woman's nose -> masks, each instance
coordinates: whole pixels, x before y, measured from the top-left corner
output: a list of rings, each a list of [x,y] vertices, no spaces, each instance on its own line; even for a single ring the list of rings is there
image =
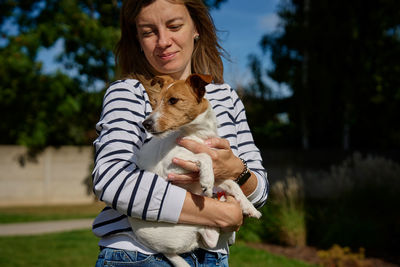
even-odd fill
[[[171,38],[167,31],[159,31],[159,33],[157,43],[158,47],[163,48],[167,47],[171,45]]]

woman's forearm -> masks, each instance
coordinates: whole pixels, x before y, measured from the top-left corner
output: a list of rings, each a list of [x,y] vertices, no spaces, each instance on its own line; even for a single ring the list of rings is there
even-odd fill
[[[225,202],[215,199],[197,195],[187,192],[186,196],[180,216],[178,222],[179,223],[202,225],[223,228],[229,228],[236,229],[243,223],[243,217],[239,202],[238,202],[232,197],[228,196]]]
[[[243,192],[246,196],[248,196],[255,191],[256,188],[258,184],[257,178],[254,173],[250,171],[251,175],[249,179],[241,186],[240,186]]]
[[[227,172],[226,176],[233,180],[236,180],[238,176],[242,173],[245,166],[244,165],[240,159],[239,157],[233,156],[228,162],[227,160],[227,165],[230,166],[226,168]],[[240,186],[243,192],[246,196],[248,196],[255,191],[258,184],[257,178],[254,173],[250,171],[251,176],[249,178],[244,184]]]

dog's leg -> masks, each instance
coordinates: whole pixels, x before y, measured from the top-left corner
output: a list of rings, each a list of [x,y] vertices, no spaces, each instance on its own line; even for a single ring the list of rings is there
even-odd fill
[[[201,235],[203,244],[207,247],[210,248],[214,248],[217,246],[219,238],[219,232],[218,228],[211,227],[207,227],[207,226],[199,230],[199,234]]]
[[[176,254],[168,254],[164,253],[164,254],[173,265],[177,267],[190,267],[190,266],[183,258]]]
[[[251,217],[260,218],[261,214],[253,205],[247,198],[243,193],[239,185],[235,182],[231,180],[224,180],[222,183],[218,184],[218,188],[219,187],[226,192],[231,195],[237,200],[238,200],[240,204],[244,214],[249,216]]]
[[[199,173],[199,182],[205,196],[211,197],[213,193],[214,182],[214,178],[213,167],[212,161],[209,155],[204,153],[199,153],[201,154],[196,154],[196,159],[194,160],[198,166],[200,170]]]

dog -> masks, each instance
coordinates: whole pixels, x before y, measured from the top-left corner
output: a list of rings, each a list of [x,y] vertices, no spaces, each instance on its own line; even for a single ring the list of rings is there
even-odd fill
[[[212,81],[212,77],[208,75],[191,74],[186,80],[180,80],[174,81],[170,76],[156,76],[151,83],[152,89],[146,90],[154,111],[142,123],[145,129],[153,135],[149,142],[145,143],[137,155],[137,165],[142,169],[153,172],[162,177],[167,177],[168,173],[182,173],[186,171],[171,163],[173,158],[177,157],[194,162],[199,166],[199,183],[184,185],[182,187],[193,193],[212,197],[214,184],[212,161],[209,155],[204,153],[196,154],[176,144],[176,138],[188,138],[203,143],[206,138],[217,137],[217,120],[209,102],[204,96],[206,91],[204,87]],[[189,266],[183,258],[177,255],[194,250],[202,245],[209,248],[216,247],[219,237],[219,229],[205,226],[145,221],[129,217],[129,221],[136,236],[141,242],[150,248],[165,255],[174,266]],[[244,214],[253,217],[259,218],[262,214],[250,203],[237,184],[233,180],[216,181],[218,187],[234,197],[239,201]],[[157,84],[160,90],[154,89]]]

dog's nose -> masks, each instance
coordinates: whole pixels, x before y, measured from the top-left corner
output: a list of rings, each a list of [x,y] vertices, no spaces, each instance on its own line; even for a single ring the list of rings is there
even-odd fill
[[[151,130],[154,124],[153,120],[149,119],[145,119],[142,124],[143,124],[144,128],[148,131],[152,131]]]

